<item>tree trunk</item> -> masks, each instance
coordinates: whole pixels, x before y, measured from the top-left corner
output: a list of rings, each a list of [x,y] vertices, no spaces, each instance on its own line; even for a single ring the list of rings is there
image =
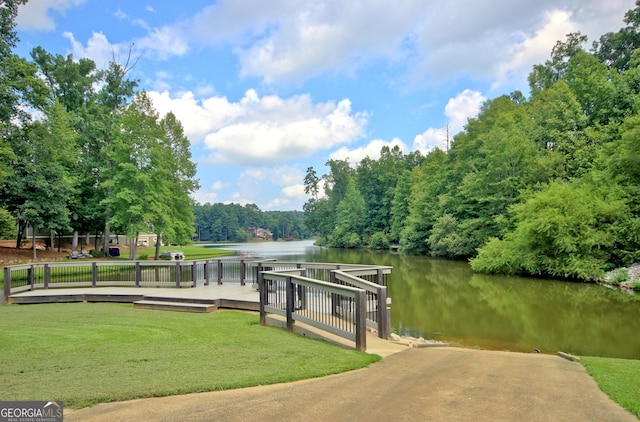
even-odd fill
[[[155,254],[154,259],[157,260],[159,259],[160,248],[161,244],[161,233],[157,233],[157,238],[155,250]]]
[[[16,248],[20,248],[24,234],[25,230],[27,226],[27,222],[22,220],[20,220],[18,224],[18,230],[16,240]]]
[[[105,257],[109,257],[110,256],[109,251],[109,241],[110,237],[109,224],[109,220],[110,218],[108,212],[105,216],[105,226],[103,234],[103,253]]]
[[[129,260],[135,260],[136,258],[137,252],[137,248],[139,233],[140,232],[136,231],[134,239],[130,247]]]
[[[78,230],[74,230],[73,232],[72,243],[72,251],[76,251],[78,247]]]
[[[36,247],[35,240],[35,227],[32,226],[32,246],[33,256],[33,260],[37,259]]]

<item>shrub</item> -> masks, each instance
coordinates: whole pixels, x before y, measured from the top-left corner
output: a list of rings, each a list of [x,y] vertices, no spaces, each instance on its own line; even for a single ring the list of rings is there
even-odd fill
[[[377,232],[372,235],[370,239],[369,245],[370,249],[381,250],[389,249],[390,243],[388,237],[382,232]]]
[[[148,255],[149,257],[148,253],[144,253],[146,254],[140,254],[138,257],[139,260],[148,260]]]
[[[631,286],[634,291],[640,293],[640,282],[636,281],[636,282],[631,283]]]

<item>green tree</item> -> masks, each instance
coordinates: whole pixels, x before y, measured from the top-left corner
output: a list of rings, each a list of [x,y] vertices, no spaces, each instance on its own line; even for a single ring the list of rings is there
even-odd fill
[[[108,159],[113,165],[105,170],[105,180],[102,186],[111,193],[104,199],[104,203],[111,212],[110,224],[114,227],[126,228],[128,237],[133,240],[129,259],[135,259],[136,255],[137,238],[140,231],[149,231],[154,214],[162,205],[162,186],[155,186],[156,165],[159,165],[154,154],[159,140],[163,135],[158,124],[158,117],[148,96],[139,93],[120,118]]]
[[[640,46],[640,2],[636,0],[636,8],[629,10],[625,15],[624,22],[628,25],[617,32],[610,32],[605,34],[600,37],[599,41],[593,43],[592,50],[599,60],[601,62],[621,73],[625,72],[630,68],[629,63],[633,54]]]
[[[68,209],[68,203],[74,192],[77,181],[73,176],[71,168],[77,160],[73,143],[74,133],[70,127],[67,113],[59,103],[54,103],[47,111],[47,120],[37,121],[21,128],[19,135],[12,137],[15,158],[11,164],[14,171],[5,181],[3,188],[3,196],[7,209],[17,216],[18,226],[17,247],[20,246],[22,233],[28,224],[36,230],[44,230],[55,233],[60,233],[69,229],[70,215]],[[36,253],[34,243],[34,259]]]
[[[409,213],[405,226],[402,231],[400,243],[402,250],[406,253],[418,255],[425,255],[429,253],[428,243],[427,242],[434,224],[439,215],[440,209],[439,196],[445,192],[446,177],[445,170],[447,159],[446,153],[439,149],[435,149],[426,156],[422,166],[414,168],[411,176],[412,180],[411,195],[408,202],[408,209]]]
[[[531,92],[534,97],[540,92],[550,87],[557,82],[565,78],[568,66],[569,60],[579,52],[583,50],[582,45],[587,42],[588,38],[578,32],[567,34],[565,42],[558,41],[551,51],[551,60],[547,60],[544,65],[534,65],[533,71],[529,75],[528,79]]]
[[[353,179],[349,181],[344,197],[337,207],[336,214],[336,225],[329,239],[330,246],[344,248],[352,248],[362,246],[363,242],[362,234],[364,229],[366,208],[364,200],[356,188],[355,182]]]
[[[158,122],[162,134],[152,149],[152,159],[157,164],[152,179],[159,196],[151,220],[152,228],[157,233],[156,260],[159,256],[159,249],[162,239],[170,243],[185,244],[189,242],[194,232],[195,218],[193,207],[194,202],[191,196],[199,187],[198,182],[195,178],[196,172],[196,165],[191,160],[190,143],[184,132],[182,125],[171,111]]]
[[[405,170],[400,177],[396,186],[393,199],[391,206],[391,231],[389,236],[389,240],[396,243],[399,242],[401,234],[404,229],[409,213],[409,202],[411,194],[412,179],[410,170]]]
[[[508,232],[503,239],[492,238],[480,249],[476,258],[471,261],[472,268],[477,271],[492,273],[523,274],[590,280],[595,280],[603,276],[606,264],[612,257],[611,250],[616,243],[620,225],[628,218],[628,208],[620,198],[617,190],[603,189],[588,183],[559,183],[553,182],[546,189],[532,195],[524,203],[513,205],[511,210],[515,227],[513,231]]]

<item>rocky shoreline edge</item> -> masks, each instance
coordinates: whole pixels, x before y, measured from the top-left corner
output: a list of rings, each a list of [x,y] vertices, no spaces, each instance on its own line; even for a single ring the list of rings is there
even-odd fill
[[[617,268],[617,269],[607,272],[601,284],[602,284],[608,287],[615,288],[628,293],[633,294],[637,293],[639,291],[637,286],[640,282],[640,261],[628,267]]]

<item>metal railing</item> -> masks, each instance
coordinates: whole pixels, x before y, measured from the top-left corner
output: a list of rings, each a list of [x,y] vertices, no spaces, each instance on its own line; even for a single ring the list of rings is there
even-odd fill
[[[266,314],[271,313],[285,317],[287,329],[292,332],[295,321],[300,321],[355,342],[357,350],[366,350],[366,322],[365,318],[366,306],[366,295],[365,290],[307,278],[303,276],[304,270],[296,275],[294,270],[282,273],[269,271],[263,272],[260,282],[260,319],[262,325],[266,324]]]
[[[140,287],[194,287],[213,284],[250,284],[260,291],[261,322],[269,312],[284,316],[290,329],[297,320],[356,342],[356,348],[366,348],[366,327],[377,329],[379,337],[387,339],[390,334],[390,322],[387,293],[387,277],[391,272],[391,267],[347,264],[284,262],[273,260],[252,261],[245,259],[212,259],[207,260],[153,261],[82,261],[42,263],[10,266],[4,268],[4,296],[6,302],[10,295],[29,290],[78,287],[104,287],[117,286]]]

